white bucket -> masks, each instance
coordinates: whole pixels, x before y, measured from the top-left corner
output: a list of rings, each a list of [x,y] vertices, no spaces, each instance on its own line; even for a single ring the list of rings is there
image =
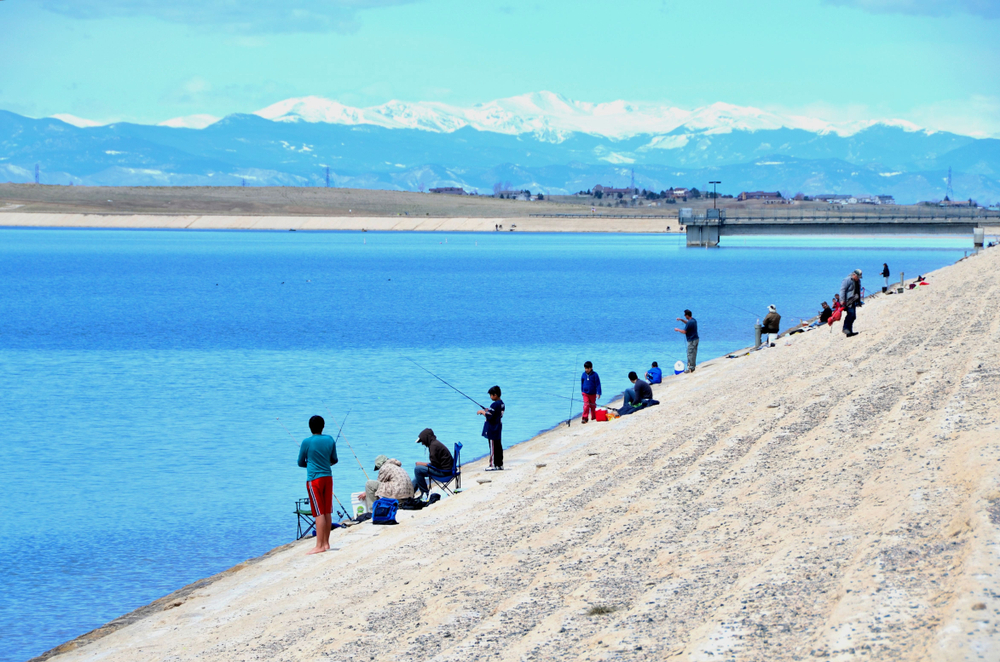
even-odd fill
[[[674,375],[678,375],[683,373],[685,369],[685,365],[683,361],[678,360],[674,365]]]
[[[351,516],[356,517],[367,512],[365,501],[366,492],[351,493]]]

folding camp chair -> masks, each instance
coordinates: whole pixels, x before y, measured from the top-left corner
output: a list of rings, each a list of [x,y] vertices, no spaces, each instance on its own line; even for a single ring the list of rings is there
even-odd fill
[[[315,533],[315,520],[312,514],[309,498],[305,498],[296,500],[296,505],[295,512],[297,516],[297,536],[296,540],[300,540],[303,538]]]
[[[430,487],[437,485],[448,494],[454,494],[461,491],[461,461],[460,456],[463,443],[456,443],[454,446],[454,460],[452,472],[449,476],[438,477],[428,476],[430,483]],[[448,488],[454,481],[454,489]]]

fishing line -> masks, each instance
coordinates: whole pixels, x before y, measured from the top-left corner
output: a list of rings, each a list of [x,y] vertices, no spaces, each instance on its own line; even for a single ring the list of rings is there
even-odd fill
[[[404,357],[404,358],[423,370],[437,379],[467,399],[474,403],[482,409],[487,409],[489,408],[481,404],[431,371],[425,368],[408,357]]]
[[[342,437],[354,456],[359,466],[365,475],[367,480],[371,480],[360,460],[346,436]],[[345,416],[344,420],[342,423],[338,432],[337,441],[341,438],[343,428],[347,418],[353,409],[351,409]],[[328,413],[333,419],[332,412],[328,406],[327,409]]]

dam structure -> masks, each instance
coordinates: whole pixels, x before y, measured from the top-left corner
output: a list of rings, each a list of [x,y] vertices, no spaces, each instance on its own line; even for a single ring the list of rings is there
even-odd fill
[[[727,215],[724,210],[709,209],[704,216],[690,217],[686,223],[686,244],[690,247],[716,247],[724,236],[775,235],[972,235],[975,248],[983,247],[984,227],[1000,225],[1000,213],[994,211],[976,210],[961,212],[945,210],[924,212],[855,214],[838,212],[800,215],[775,213],[771,215]]]

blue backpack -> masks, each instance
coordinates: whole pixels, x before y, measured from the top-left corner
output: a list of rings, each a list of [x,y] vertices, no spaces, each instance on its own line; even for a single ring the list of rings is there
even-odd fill
[[[381,498],[374,502],[372,510],[372,525],[393,525],[397,524],[395,518],[399,502],[395,499]]]

